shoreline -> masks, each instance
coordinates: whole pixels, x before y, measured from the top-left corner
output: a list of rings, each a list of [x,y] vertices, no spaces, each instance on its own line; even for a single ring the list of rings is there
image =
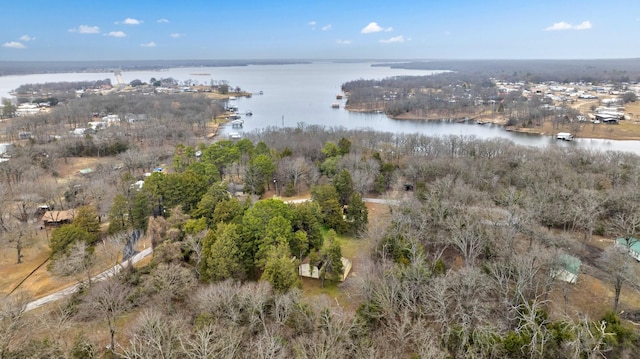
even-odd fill
[[[451,122],[464,122],[473,124],[474,121],[478,125],[491,124],[500,126],[506,131],[528,134],[553,137],[557,132],[568,132],[573,134],[575,139],[595,139],[625,141],[640,141],[640,121],[634,120],[624,120],[617,124],[596,124],[589,122],[577,124],[555,126],[549,121],[543,122],[542,126],[528,127],[523,127],[507,126],[507,122],[505,118],[478,114],[457,115],[453,117],[439,116],[424,116],[413,114],[404,114],[400,116],[387,116],[388,118],[399,121],[438,121],[447,120]],[[357,109],[345,107],[346,111],[364,113],[385,113],[381,110],[373,110],[361,108]]]

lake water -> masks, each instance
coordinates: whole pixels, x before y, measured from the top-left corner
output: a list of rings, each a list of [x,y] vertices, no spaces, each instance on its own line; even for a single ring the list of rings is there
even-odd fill
[[[173,78],[180,81],[191,80],[200,84],[208,84],[212,81],[226,80],[230,85],[255,94],[250,98],[239,98],[228,103],[237,106],[241,114],[251,110],[254,116],[243,116],[244,128],[240,130],[225,128],[223,134],[231,131],[244,132],[272,126],[294,127],[299,123],[346,127],[350,129],[368,128],[387,132],[418,133],[435,136],[454,135],[475,136],[479,138],[505,138],[522,145],[533,146],[572,146],[597,150],[627,151],[640,154],[640,141],[622,141],[591,139],[577,139],[572,142],[558,141],[548,136],[529,135],[505,131],[501,126],[444,122],[404,121],[389,119],[383,114],[350,113],[342,108],[346,100],[335,100],[342,84],[355,79],[380,79],[392,76],[411,75],[430,75],[435,71],[391,69],[386,67],[372,67],[370,63],[344,63],[316,62],[308,64],[286,65],[257,65],[230,67],[172,68],[165,71],[135,71],[122,73],[123,81],[128,83],[135,79],[147,82],[152,78]],[[110,78],[113,84],[117,82],[113,73],[62,73],[0,77],[0,97],[10,97],[9,92],[22,84],[65,81],[98,80]],[[341,108],[335,109],[330,106],[337,101]]]

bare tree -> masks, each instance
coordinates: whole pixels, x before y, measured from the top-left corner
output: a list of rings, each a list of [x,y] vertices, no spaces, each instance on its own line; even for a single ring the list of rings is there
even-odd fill
[[[272,310],[272,316],[276,324],[282,326],[286,325],[288,321],[295,313],[296,308],[300,303],[301,290],[297,289],[293,289],[285,293],[280,293],[276,294]]]
[[[476,259],[481,253],[487,241],[486,234],[480,225],[478,219],[467,216],[462,217],[454,217],[449,224],[451,231],[450,239],[452,244],[459,250],[463,257],[466,267],[473,267]]]
[[[53,344],[65,347],[62,351],[68,351],[69,342],[68,341],[69,329],[73,328],[74,324],[72,320],[74,313],[73,305],[69,305],[69,301],[74,299],[69,299],[56,303],[50,311],[40,312],[36,314],[39,323],[47,332]]]
[[[26,223],[33,219],[37,206],[37,195],[33,193],[23,193],[16,198],[14,202],[14,207],[11,214],[17,220],[21,223]]]
[[[364,158],[364,154],[349,153],[341,158],[338,163],[337,170],[347,169],[351,175],[354,191],[364,194],[371,190],[376,179],[379,173],[379,163],[375,160],[371,158]]]
[[[160,301],[165,308],[170,311],[174,301],[182,301],[187,297],[196,285],[196,279],[194,273],[189,269],[173,263],[161,263],[151,272],[148,284],[152,292],[156,293]]]
[[[568,341],[566,346],[567,351],[571,358],[584,358],[593,359],[606,358],[606,352],[610,350],[609,344],[607,344],[607,338],[615,334],[606,331],[607,325],[606,321],[594,322],[591,321],[585,316],[569,323],[569,328],[573,334],[572,339]]]
[[[609,277],[614,287],[614,294],[613,311],[617,312],[618,309],[620,296],[623,285],[627,282],[633,282],[633,278],[635,278],[631,261],[632,260],[627,247],[614,245],[606,248],[599,259],[599,264]]]
[[[600,215],[603,211],[602,205],[603,197],[599,191],[585,189],[579,192],[573,199],[573,208],[575,208],[575,221],[578,226],[584,230],[584,242],[590,241]],[[640,229],[640,218],[638,221],[638,229]]]
[[[191,359],[200,359],[204,358],[209,359],[218,358],[233,359],[241,356],[244,341],[246,340],[241,329],[233,326],[224,326],[213,324],[207,324],[195,329],[195,332],[190,335],[183,335],[180,340],[182,354]]]
[[[225,324],[239,324],[242,320],[244,313],[243,303],[240,303],[237,299],[237,295],[241,290],[241,284],[232,280],[222,281],[199,289],[192,298],[194,305],[200,312],[205,313]]]
[[[610,221],[610,230],[615,236],[620,237],[624,240],[624,244],[630,249],[634,244],[640,240],[640,209],[638,206],[637,201],[633,199],[625,203],[625,208],[613,216]]]
[[[276,334],[268,331],[263,332],[251,341],[250,352],[249,356],[253,358],[265,359],[289,358],[292,354]],[[315,358],[321,358],[320,356]]]
[[[82,273],[86,275],[87,284],[91,287],[91,270],[94,254],[85,241],[77,241],[72,245],[71,249],[60,258],[56,259],[53,263],[51,271],[58,275],[65,276],[69,276]]]
[[[309,185],[317,180],[318,174],[316,167],[303,157],[284,157],[278,164],[278,177],[283,178],[292,183],[294,190],[297,194],[300,190],[300,185],[305,184]]]
[[[546,343],[551,340],[551,333],[547,328],[548,320],[541,316],[540,313],[544,305],[544,302],[537,299],[529,300],[522,298],[521,303],[515,312],[519,314],[519,325],[516,331],[523,331],[530,334],[530,342],[527,344],[528,354],[530,358],[544,358]]]
[[[8,220],[3,223],[7,231],[3,232],[0,231],[0,244],[4,244],[9,247],[12,247],[16,252],[16,263],[18,264],[22,263],[22,258],[24,257],[23,250],[31,245],[35,242],[36,238],[34,231],[30,228],[18,223],[13,220]]]
[[[110,349],[115,351],[115,336],[117,329],[117,318],[129,308],[131,303],[129,298],[130,288],[121,282],[119,278],[114,276],[99,282],[91,288],[90,292],[86,298],[84,303],[87,313],[94,313],[103,317],[107,322],[110,335]]]
[[[142,359],[161,358],[165,359],[178,358],[182,357],[180,353],[180,339],[184,332],[184,323],[177,317],[168,317],[155,310],[145,310],[139,316],[135,327],[130,336],[129,346],[122,349],[120,356],[127,359]]]
[[[540,297],[544,297],[549,289],[549,282],[553,279],[546,271],[552,261],[552,256],[539,246],[535,244],[532,250],[527,253],[519,253],[501,260],[488,263],[486,267],[489,277],[494,289],[492,293],[500,305],[495,310],[502,315],[503,322],[513,326],[514,312],[515,308],[519,308],[523,301],[529,301]]]
[[[9,351],[11,346],[14,346],[26,338],[23,336],[19,335],[21,329],[25,327],[28,323],[24,317],[24,314],[27,302],[26,297],[18,293],[18,294],[8,298],[4,298],[0,303],[0,358],[5,358]]]
[[[353,321],[346,313],[339,311],[332,312],[328,308],[320,309],[317,319],[317,329],[312,336],[302,336],[297,339],[294,347],[300,358],[312,358],[325,359],[348,356],[349,350],[352,343],[349,339],[349,332],[353,326]]]
[[[7,232],[10,228],[8,222],[10,218],[10,211],[7,210],[5,203],[10,202],[11,198],[8,189],[0,182],[0,203],[3,205],[0,205],[0,232]]]
[[[191,251],[191,255],[189,257],[193,259],[194,269],[198,280],[201,276],[200,269],[200,265],[202,261],[203,257],[203,248],[202,241],[207,232],[206,230],[190,235],[188,235],[185,241],[187,249]]]

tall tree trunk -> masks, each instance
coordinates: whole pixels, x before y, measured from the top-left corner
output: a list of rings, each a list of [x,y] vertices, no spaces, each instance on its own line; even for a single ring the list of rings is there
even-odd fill
[[[618,278],[616,279],[615,288],[614,304],[613,309],[614,313],[617,313],[618,309],[619,301],[622,285],[622,279]]]

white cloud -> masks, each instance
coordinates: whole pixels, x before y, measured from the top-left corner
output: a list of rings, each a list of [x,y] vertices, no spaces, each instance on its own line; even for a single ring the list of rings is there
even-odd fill
[[[583,21],[581,24],[575,25],[562,21],[554,24],[544,29],[547,31],[551,31],[572,30],[583,30],[590,29],[592,28],[592,24],[587,20],[588,21]]]
[[[19,39],[26,42],[35,40],[37,38],[24,34],[26,35],[21,36]]]
[[[311,26],[315,26],[316,25],[316,21],[311,21],[307,23],[309,24],[307,25]]]
[[[78,33],[83,34],[96,34],[100,33],[100,30],[98,26],[81,25],[76,28],[67,30],[70,32]]]
[[[143,21],[133,18],[127,18],[121,22],[121,24],[130,25],[138,25],[142,23],[143,23]],[[118,24],[118,22],[115,23]]]
[[[328,24],[326,25],[321,28],[323,32],[324,31],[330,31],[332,29],[332,25],[330,24]]]
[[[4,47],[9,48],[22,49],[26,48],[26,46],[19,42],[13,41],[11,42],[7,42],[2,45]]]
[[[575,26],[574,25],[574,29],[579,30],[591,29],[592,28],[592,24],[587,20],[588,21],[583,21],[582,23]]]
[[[169,20],[165,18],[160,18],[162,19],[158,19],[157,22],[160,23],[169,23]]]
[[[179,38],[183,36],[183,34],[177,33],[171,33],[169,36],[172,38]]]
[[[551,31],[566,30],[573,28],[572,27],[570,24],[563,21],[563,22],[554,23],[554,24],[544,29],[547,31]]]
[[[153,42],[144,43],[140,44],[140,46],[145,47],[155,47],[157,46],[155,42],[151,41]]]
[[[349,45],[353,42],[350,40],[343,40],[340,39],[336,40],[336,43],[342,45]]]
[[[393,37],[386,39],[379,40],[379,42],[387,44],[388,43],[403,43],[405,42],[405,38],[401,35]]]
[[[384,32],[388,32],[393,31],[393,28],[389,27],[388,28],[384,28],[379,25],[375,22],[371,22],[361,30],[361,33],[366,34],[371,33]]]
[[[125,33],[121,31],[112,31],[107,34],[107,36],[122,38],[127,36],[126,33]]]

